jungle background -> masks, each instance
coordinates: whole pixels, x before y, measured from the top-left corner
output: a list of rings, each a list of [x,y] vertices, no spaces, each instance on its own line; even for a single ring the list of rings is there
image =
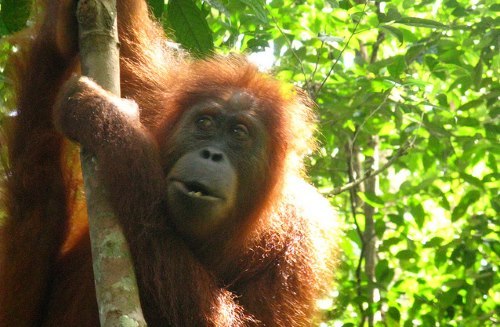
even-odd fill
[[[500,252],[499,142],[500,88],[500,4],[493,0],[395,0],[389,1],[309,0],[149,0],[152,11],[175,42],[200,57],[215,52],[240,52],[248,54],[263,70],[268,70],[280,79],[302,87],[317,104],[318,123],[318,149],[308,157],[308,173],[312,181],[337,209],[344,230],[335,232],[341,243],[342,257],[331,292],[318,303],[324,314],[321,326],[498,326],[500,322],[499,256]],[[9,55],[13,50],[6,37],[32,23],[30,19],[32,0],[0,0],[0,125],[16,111],[12,103],[11,83],[6,76]],[[6,149],[0,148],[4,160]]]

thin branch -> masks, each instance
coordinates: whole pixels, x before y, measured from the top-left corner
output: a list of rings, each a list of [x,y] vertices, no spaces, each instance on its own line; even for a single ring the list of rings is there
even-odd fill
[[[362,128],[377,112],[381,110],[384,105],[387,101],[391,92],[392,88],[386,91],[386,94],[382,102],[371,112],[370,113],[356,129],[353,138],[351,145],[353,147]],[[351,152],[352,154],[352,149],[351,147]]]
[[[349,197],[352,215],[356,230],[361,243],[361,250],[358,261],[358,264],[355,271],[356,281],[356,292],[359,298],[363,297],[362,296],[362,291],[361,286],[362,280],[361,273],[361,269],[363,261],[365,249],[365,243],[361,229],[357,219],[356,196],[357,198],[356,191],[351,187]],[[352,164],[352,161],[349,157],[348,162],[348,169],[347,173],[350,181],[354,181],[354,176]],[[364,310],[361,302],[359,302],[358,305],[360,311],[362,314]],[[365,317],[364,314],[362,316],[362,320],[360,323],[361,327],[364,323]]]
[[[376,41],[373,45],[372,48],[372,53],[370,59],[370,63],[372,64],[376,61],[381,43],[385,40],[385,33],[380,29],[378,29],[378,33]],[[379,18],[379,22],[382,13],[381,8],[381,2],[379,1],[375,1],[377,17]]]
[[[323,49],[325,42],[323,41],[321,41],[321,45],[318,50],[317,52],[315,66],[313,71],[311,75],[311,81],[314,81],[315,77],[317,71],[319,66],[319,62],[321,57],[320,50]],[[312,91],[311,89],[310,91]]]
[[[365,243],[362,239],[362,244],[361,251],[359,256],[358,265],[357,264],[355,275],[356,273],[357,293],[358,297],[362,299],[362,295],[361,284],[362,283],[361,272],[362,265],[365,254]],[[367,316],[365,314],[365,310],[363,307],[363,303],[359,300],[358,305],[359,309],[362,315],[361,318],[361,322],[360,320],[359,326],[363,326],[365,321],[366,321]]]
[[[299,57],[293,48],[291,42],[285,34],[278,23],[278,22],[271,12],[267,10],[268,14],[271,18],[272,19],[275,26],[284,38],[286,42],[289,47],[291,52],[297,61],[298,64],[301,72],[304,76],[305,89],[310,90],[310,86],[307,77],[304,66],[301,59]]]
[[[370,178],[377,176],[391,166],[394,162],[407,153],[408,150],[413,147],[416,139],[416,136],[411,139],[407,140],[403,146],[397,150],[395,154],[382,166],[378,169],[373,171],[369,171],[362,177],[349,183],[342,186],[334,189],[330,194],[330,196],[337,195],[347,190],[349,190],[357,186],[365,181]]]
[[[349,189],[351,190],[350,199],[351,209],[353,217],[353,219],[356,229],[358,235],[361,241],[362,243],[363,241],[363,236],[360,225],[359,224],[357,219],[356,210],[356,196],[355,192],[353,188]],[[354,175],[351,162],[353,161],[349,159],[348,160],[348,177],[350,182],[354,181]]]
[[[318,88],[315,91],[315,95],[314,93],[313,99],[316,99],[319,93],[324,86],[326,82],[330,77],[335,69],[337,64],[342,56],[354,35],[355,35],[358,28],[362,19],[365,15],[366,13],[366,9],[368,2],[368,0],[366,0],[363,8],[362,15],[357,22],[351,34],[348,39],[343,48],[337,57],[334,63],[325,77]]]

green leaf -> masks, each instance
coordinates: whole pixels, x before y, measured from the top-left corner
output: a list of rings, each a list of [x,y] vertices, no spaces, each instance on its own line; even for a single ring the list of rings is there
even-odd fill
[[[12,33],[20,30],[26,26],[26,23],[30,15],[30,11],[32,4],[32,0],[3,0],[1,3],[1,17],[8,31]]]
[[[375,232],[377,236],[377,238],[382,239],[383,237],[383,235],[387,228],[387,225],[385,221],[380,219],[375,222]]]
[[[426,48],[425,46],[417,44],[409,47],[405,55],[407,64],[409,65],[412,62],[418,57],[420,56],[425,52]]]
[[[377,264],[375,268],[375,275],[376,279],[379,283],[387,286],[392,280],[393,279],[395,274],[393,269],[390,268],[389,265],[388,261],[384,259],[385,260],[380,260]]]
[[[460,5],[459,4],[457,1],[458,0],[446,0],[444,3],[445,6],[451,8],[455,8]]]
[[[484,188],[483,182],[479,179],[473,176],[467,174],[463,172],[460,172],[460,177],[465,181],[470,184],[475,186],[481,189],[485,189]]]
[[[403,0],[403,8],[406,9],[413,8],[415,5],[415,1],[413,0]]]
[[[439,246],[444,240],[443,238],[435,236],[430,240],[428,242],[424,243],[424,248],[433,248]]]
[[[475,281],[475,285],[479,291],[480,290],[483,294],[488,294],[488,291],[493,287],[495,274],[490,266],[480,271]]]
[[[346,232],[346,236],[354,242],[359,245],[361,245],[361,240],[358,233],[354,229],[350,229],[350,230]]]
[[[434,261],[435,266],[438,267],[442,266],[448,259],[447,253],[448,251],[448,247],[439,247],[436,252],[435,254]]]
[[[467,285],[466,281],[463,279],[451,279],[447,281],[446,280],[445,285],[451,288],[461,288],[465,285]]]
[[[220,1],[216,0],[205,0],[205,2],[209,4],[212,8],[214,8],[225,15],[226,17],[230,18],[230,13],[229,11]]]
[[[387,17],[389,20],[390,21],[395,21],[401,19],[401,14],[395,7],[391,6],[390,6],[387,12]]]
[[[403,43],[404,39],[404,36],[402,31],[401,30],[390,25],[384,25],[380,26],[380,28],[388,32],[397,38],[400,43]]]
[[[459,6],[452,11],[452,15],[456,17],[465,17],[467,16],[467,12],[466,9],[460,6]]]
[[[451,288],[451,289],[438,295],[437,297],[437,301],[439,305],[440,306],[444,308],[445,308],[453,304],[457,296],[459,289],[460,288]]]
[[[436,28],[443,29],[448,28],[447,26],[439,22],[427,19],[420,18],[414,17],[403,17],[399,19],[394,22],[405,25],[428,28]]]
[[[417,205],[412,205],[410,209],[410,211],[415,220],[416,223],[419,228],[422,228],[424,223],[425,217],[425,212],[423,206],[419,203],[415,204]]]
[[[382,208],[385,206],[385,202],[381,198],[376,195],[375,194],[366,192],[367,193],[360,192],[359,195],[361,199],[373,207]]]
[[[164,10],[164,0],[149,0],[147,1],[150,8],[156,18],[159,19],[162,17]]]
[[[451,216],[453,223],[465,214],[469,206],[478,201],[481,195],[481,193],[477,190],[471,190],[463,197],[462,198],[459,203],[454,209]]]
[[[211,52],[214,48],[212,33],[201,11],[192,0],[170,0],[167,9],[168,20],[175,32],[176,40],[189,50],[193,52],[197,55],[205,55]]]
[[[399,322],[401,318],[401,315],[399,310],[395,307],[390,307],[387,312],[390,317],[397,322]]]
[[[474,68],[472,73],[473,81],[473,85],[474,85],[476,89],[480,89],[481,84],[483,75],[483,64],[481,60],[480,59]]]
[[[468,102],[457,108],[457,111],[466,111],[471,109],[476,108],[483,104],[484,100],[483,98],[479,98]]]
[[[269,42],[266,40],[253,38],[247,41],[247,47],[252,50],[252,52],[255,52],[262,51],[267,47],[269,46]]]
[[[380,248],[384,250],[382,251],[387,251],[391,248],[390,247],[399,243],[402,241],[400,238],[393,237],[385,240],[384,240]]]
[[[463,263],[465,268],[469,268],[473,266],[476,262],[476,256],[477,254],[475,250],[467,249],[466,249],[463,254]]]
[[[389,220],[398,226],[403,226],[405,224],[403,215],[389,214],[388,216]]]
[[[419,257],[417,253],[414,251],[406,249],[401,251],[396,254],[396,258],[406,261],[412,259],[416,259]]]
[[[389,70],[390,75],[396,79],[405,71],[406,67],[406,61],[404,56],[400,55],[394,57],[394,61],[387,67],[388,72]]]
[[[0,14],[0,37],[3,36],[10,34],[10,33],[5,24]],[[2,78],[3,80],[3,75]],[[1,3],[1,0],[0,1]]]
[[[265,2],[261,0],[237,0],[240,2],[244,4],[250,8],[257,19],[262,23],[267,24],[269,20],[268,19],[265,7]]]
[[[436,321],[434,317],[433,318],[432,313],[430,313],[422,316],[423,326],[436,326]],[[411,324],[412,327],[415,325],[413,324]]]

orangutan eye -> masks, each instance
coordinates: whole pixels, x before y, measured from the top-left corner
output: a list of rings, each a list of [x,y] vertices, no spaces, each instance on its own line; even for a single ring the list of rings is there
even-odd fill
[[[248,128],[245,125],[241,124],[237,124],[232,127],[232,133],[236,139],[241,140],[246,140],[249,136]]]
[[[215,124],[212,118],[209,116],[204,115],[197,119],[196,124],[198,128],[198,129],[206,131],[211,129],[213,128]]]

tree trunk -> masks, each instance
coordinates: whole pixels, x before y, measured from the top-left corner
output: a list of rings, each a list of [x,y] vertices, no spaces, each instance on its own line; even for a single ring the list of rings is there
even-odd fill
[[[106,192],[97,177],[97,166],[94,158],[83,150],[81,156],[88,212],[97,300],[99,308],[101,326],[146,326],[139,300],[138,290],[129,248],[119,224],[107,200]],[[77,14],[79,25],[79,39],[82,73],[91,78],[104,88],[119,96],[120,92],[119,45],[117,27],[116,0],[80,0],[78,5]]]

